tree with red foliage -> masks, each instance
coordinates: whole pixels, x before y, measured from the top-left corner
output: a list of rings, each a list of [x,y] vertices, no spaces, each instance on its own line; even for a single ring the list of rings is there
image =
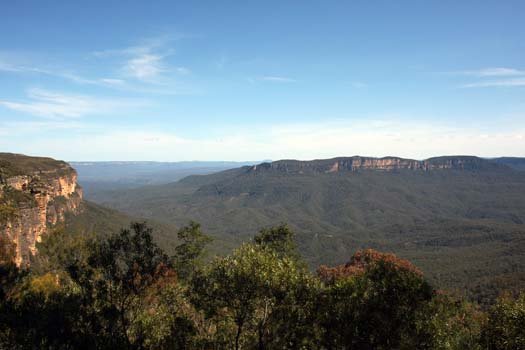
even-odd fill
[[[321,266],[317,273],[324,283],[324,288],[319,299],[321,312],[319,323],[324,332],[323,342],[326,349],[393,349],[406,347],[413,348],[424,348],[425,339],[419,339],[415,325],[418,310],[430,300],[434,293],[430,285],[425,281],[422,272],[406,260],[401,259],[392,254],[381,253],[373,250],[363,250],[356,253],[347,264],[334,267]]]

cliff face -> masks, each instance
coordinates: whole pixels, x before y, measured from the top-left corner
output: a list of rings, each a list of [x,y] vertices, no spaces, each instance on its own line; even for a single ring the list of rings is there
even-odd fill
[[[370,170],[391,171],[404,169],[428,171],[442,169],[465,170],[476,170],[501,168],[505,166],[481,158],[469,156],[458,156],[430,158],[425,160],[417,160],[394,157],[375,158],[354,156],[355,157],[344,157],[329,159],[307,161],[283,160],[270,163],[264,163],[246,168],[248,172],[275,171],[293,174],[314,173],[332,173],[348,171],[352,172],[364,170]]]
[[[66,213],[77,214],[81,209],[82,191],[77,184],[77,172],[66,163],[47,158],[25,157],[27,156],[0,153],[0,234],[5,234],[16,246],[16,261],[18,265],[27,263],[31,254],[36,254],[36,244],[46,232],[50,228],[64,221]]]

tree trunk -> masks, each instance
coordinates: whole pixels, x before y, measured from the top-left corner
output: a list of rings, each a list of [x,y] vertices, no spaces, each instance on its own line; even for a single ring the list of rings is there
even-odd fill
[[[259,322],[258,329],[259,342],[258,345],[258,350],[263,350],[265,349],[264,342],[264,331],[266,322],[268,315],[268,305],[269,301],[265,299],[265,306],[264,310],[263,319]]]
[[[260,328],[259,329],[259,337],[258,350],[263,350],[265,349],[264,342],[264,328],[262,327]]]
[[[240,350],[239,342],[240,340],[241,332],[242,334],[243,321],[239,321],[237,324],[237,332],[235,340],[235,350]]]

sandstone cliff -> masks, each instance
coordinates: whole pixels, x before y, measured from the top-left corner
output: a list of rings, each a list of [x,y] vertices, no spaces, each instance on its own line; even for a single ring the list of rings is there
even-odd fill
[[[36,254],[36,244],[48,229],[65,220],[65,215],[69,213],[76,214],[81,210],[82,190],[77,184],[77,172],[66,163],[48,158],[30,157],[14,154],[0,153],[0,234],[6,235],[16,245],[16,261],[18,265],[28,263],[30,255]]]
[[[485,159],[471,156],[459,156],[437,157],[424,160],[417,160],[394,157],[387,157],[379,158],[354,156],[355,157],[341,157],[337,158],[307,161],[287,160],[282,160],[269,163],[264,163],[246,168],[248,172],[275,171],[293,174],[312,173],[331,173],[348,171],[352,172],[366,170],[391,171],[404,169],[426,171],[443,169],[462,170],[478,170],[487,169],[508,168],[504,165],[498,164]]]

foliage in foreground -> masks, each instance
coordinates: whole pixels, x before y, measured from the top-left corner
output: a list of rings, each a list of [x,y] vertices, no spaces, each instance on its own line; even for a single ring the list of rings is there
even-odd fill
[[[501,349],[525,349],[525,293],[516,299],[506,295],[485,312],[475,305],[433,289],[421,272],[407,260],[372,250],[357,251],[345,265],[331,267],[321,266],[315,275],[309,271],[297,252],[293,234],[285,225],[263,230],[255,236],[253,242],[244,244],[229,255],[204,263],[203,257],[209,238],[202,233],[198,224],[192,223],[178,232],[180,244],[171,258],[152,240],[152,230],[143,223],[134,223],[130,227],[106,238],[74,237],[61,230],[51,234],[41,243],[30,270],[21,270],[11,263],[12,247],[4,244],[0,248],[0,349],[281,349]]]

